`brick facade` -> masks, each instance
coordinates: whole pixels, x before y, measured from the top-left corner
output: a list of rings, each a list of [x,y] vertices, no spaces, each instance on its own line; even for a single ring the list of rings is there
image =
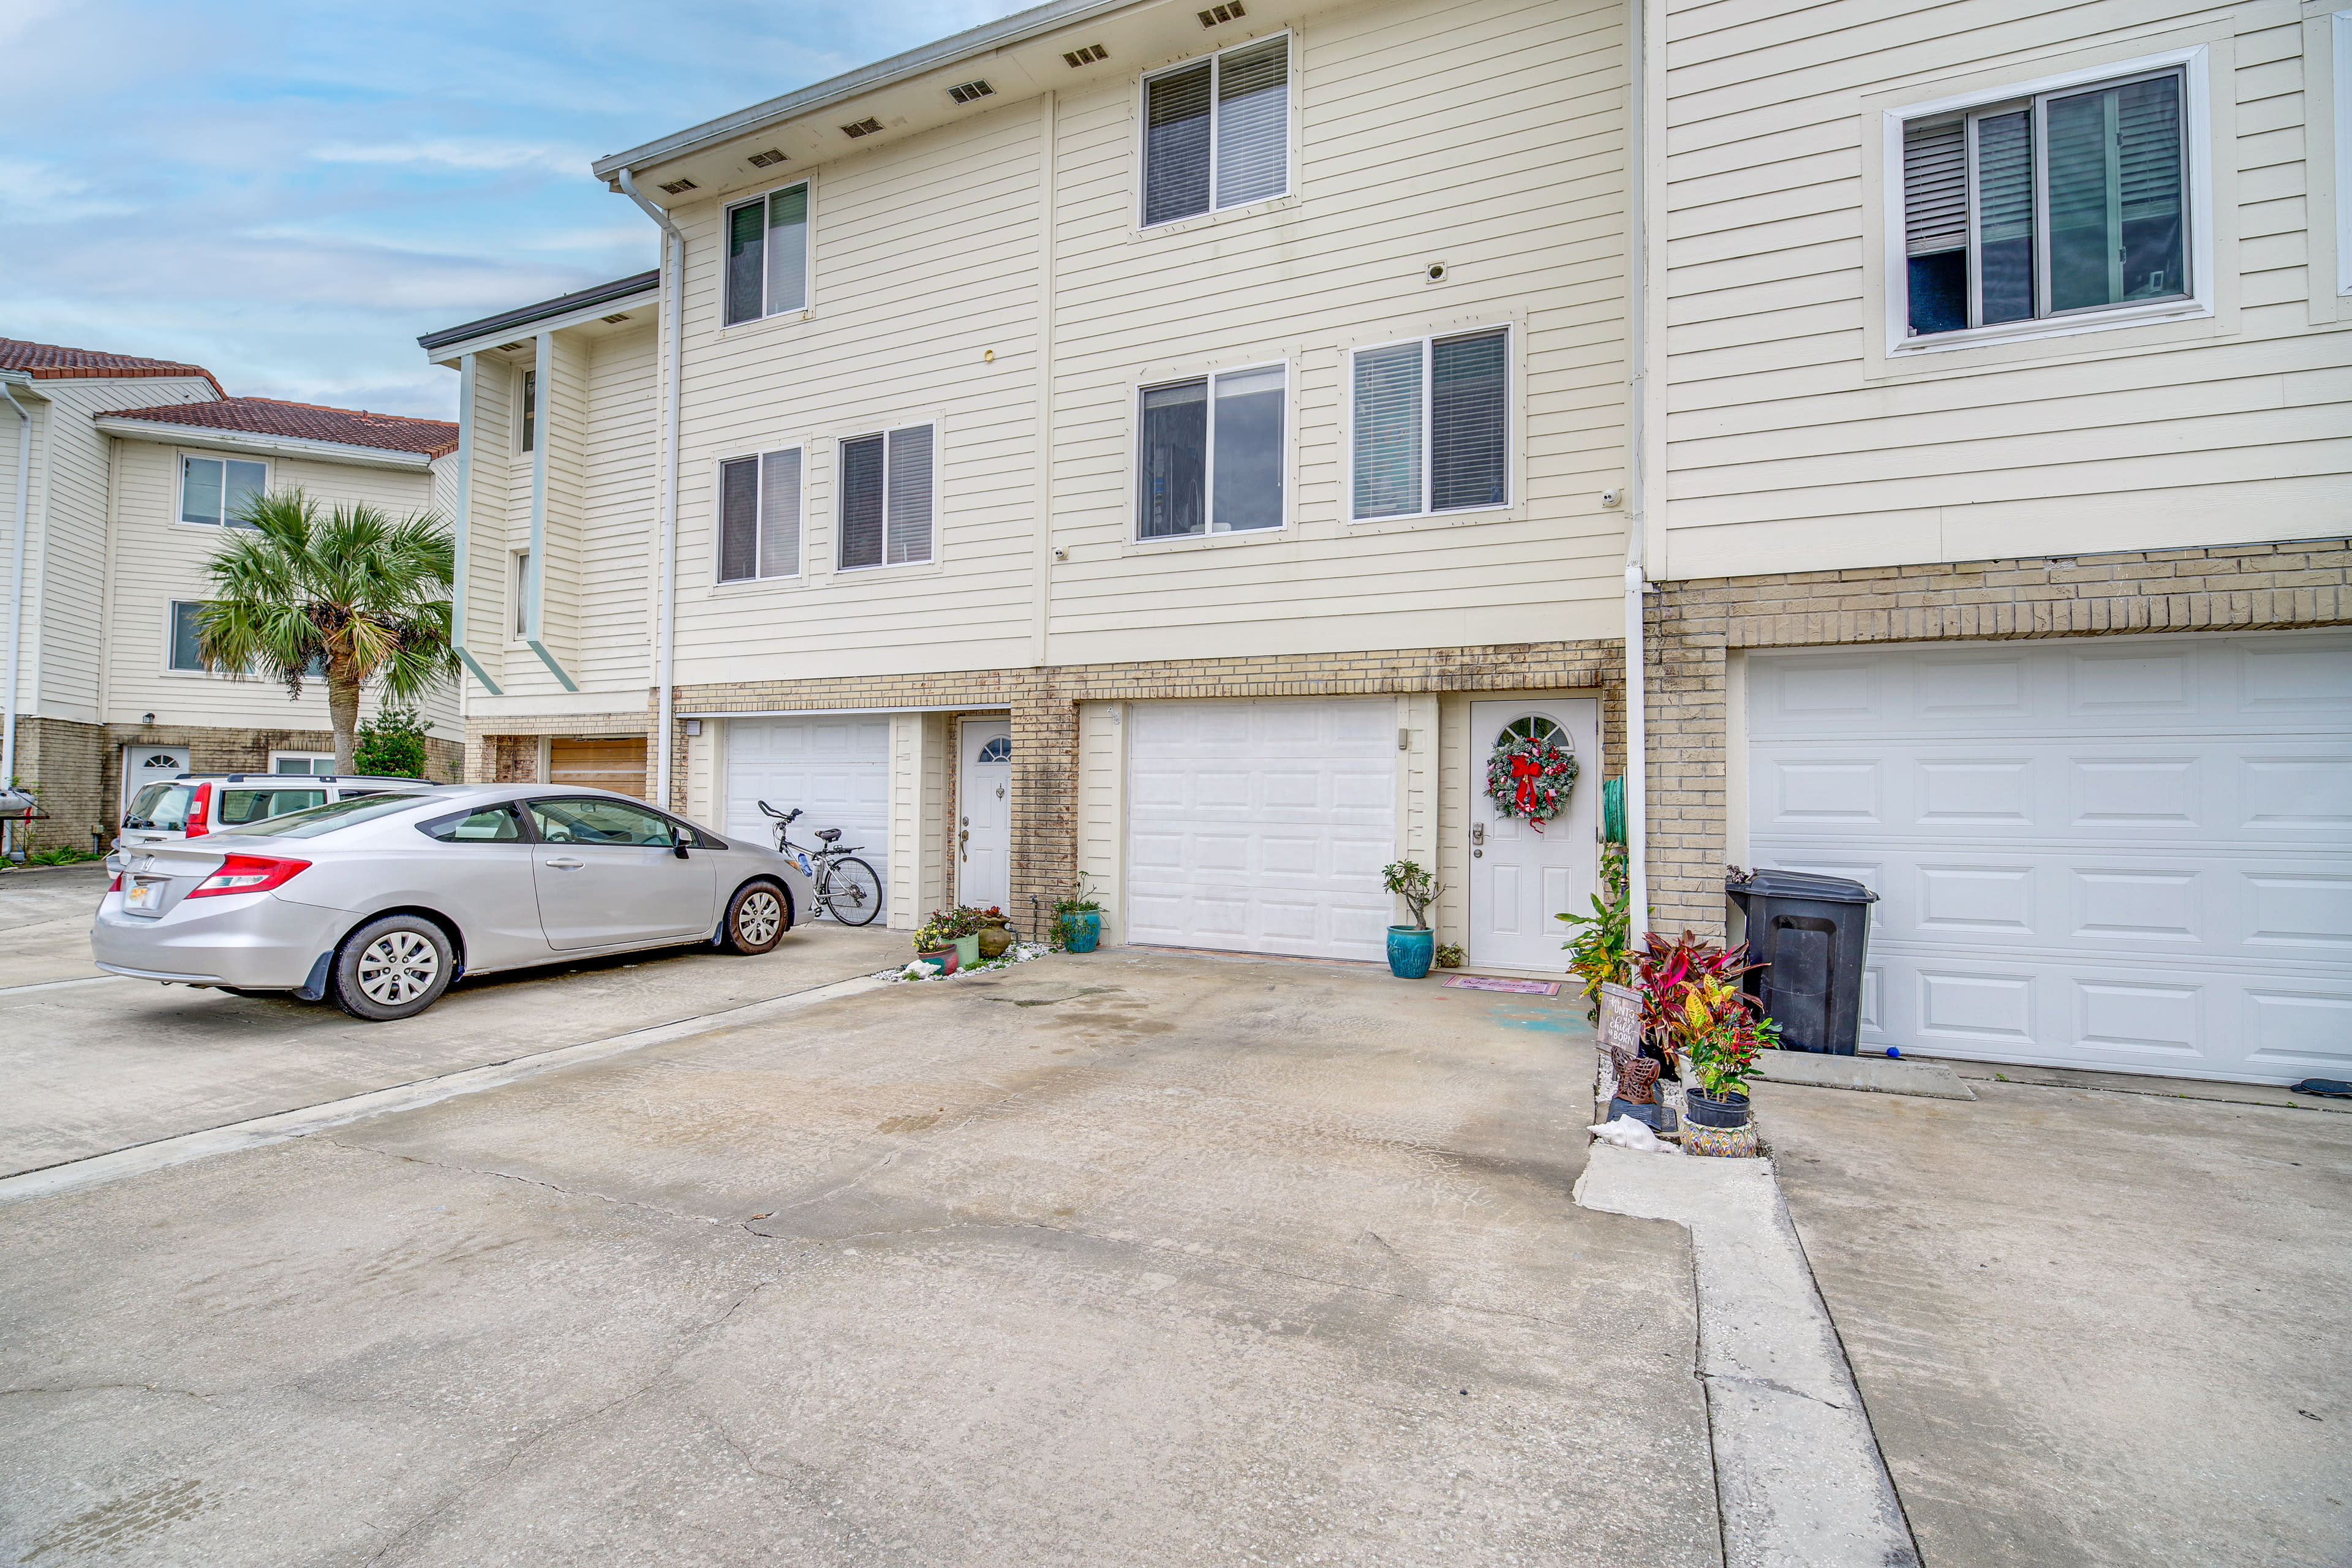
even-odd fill
[[[2329,540],[1680,581],[1660,584],[1647,605],[1645,662],[1650,692],[1650,835],[1646,860],[1657,927],[1721,936],[1724,925],[1727,665],[1735,649],[2187,632],[2250,631],[2336,626],[2352,622],[2352,540]]]

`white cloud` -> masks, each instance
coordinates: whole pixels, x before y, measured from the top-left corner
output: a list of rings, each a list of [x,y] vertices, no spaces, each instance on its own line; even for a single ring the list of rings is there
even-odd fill
[[[95,195],[90,183],[67,174],[57,164],[42,162],[0,158],[0,209],[20,221],[29,223],[64,223],[85,217],[122,215],[136,209],[120,199]]]
[[[522,143],[440,138],[421,141],[379,143],[333,142],[310,150],[310,158],[325,163],[439,168],[471,171],[533,169],[585,178],[592,156],[576,150]]]

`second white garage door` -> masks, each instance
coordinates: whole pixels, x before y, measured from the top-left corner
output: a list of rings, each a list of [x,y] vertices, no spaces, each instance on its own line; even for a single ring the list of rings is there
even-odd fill
[[[860,846],[856,856],[870,864],[887,888],[888,804],[890,720],[887,715],[854,715],[730,721],[727,751],[728,799],[725,826],[729,834],[772,845],[773,823],[760,813],[758,803],[763,799],[784,812],[800,806],[805,813],[790,829],[794,845],[814,849],[817,828],[842,827],[844,846]]]
[[[1878,890],[1865,991],[1864,1042],[1935,1055],[2274,1082],[2352,1075],[2352,636],[2295,633],[2242,637],[2171,636],[1850,649],[1749,656],[1751,852],[1756,864],[1852,877]]]
[[[1133,704],[1127,722],[1128,836],[1126,926],[1128,940],[1143,943],[1381,961],[1393,902],[1381,887],[1381,868],[1395,858],[1397,704],[1378,700],[1171,702]]]

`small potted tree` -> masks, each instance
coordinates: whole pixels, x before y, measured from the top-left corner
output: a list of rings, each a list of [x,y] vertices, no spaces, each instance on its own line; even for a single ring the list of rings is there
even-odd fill
[[[1392,862],[1383,868],[1384,889],[1405,901],[1413,922],[1409,925],[1390,924],[1387,931],[1387,956],[1394,977],[1419,980],[1428,975],[1434,955],[1434,935],[1426,920],[1428,908],[1444,890],[1432,874],[1414,861]]]
[[[1074,892],[1056,899],[1052,908],[1052,946],[1073,954],[1095,952],[1100,939],[1101,903],[1086,891],[1082,876]]]

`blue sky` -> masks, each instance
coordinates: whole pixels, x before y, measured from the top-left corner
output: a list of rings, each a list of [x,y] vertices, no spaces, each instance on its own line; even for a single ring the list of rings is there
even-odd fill
[[[11,132],[0,143],[0,336],[200,363],[233,393],[444,417],[455,413],[455,376],[424,363],[416,334],[654,266],[653,226],[586,173],[591,160],[1023,7],[997,0],[892,0],[881,5],[411,0],[399,5],[325,0],[0,0],[0,89]]]

